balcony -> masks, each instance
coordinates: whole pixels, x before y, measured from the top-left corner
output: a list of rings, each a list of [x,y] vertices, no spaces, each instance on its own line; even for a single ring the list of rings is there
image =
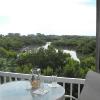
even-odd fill
[[[77,99],[79,97],[80,93],[85,81],[85,79],[74,78],[62,77],[57,77],[56,81],[57,81],[58,84],[62,85],[65,89],[65,96],[68,95],[74,96],[73,95],[74,94],[76,95],[74,95]],[[31,74],[26,74],[18,73],[6,72],[0,71],[0,84],[2,84],[8,82],[22,80],[31,80]],[[50,76],[41,76],[41,79],[45,82],[51,82],[52,81],[52,77]],[[72,100],[72,98],[69,99]]]

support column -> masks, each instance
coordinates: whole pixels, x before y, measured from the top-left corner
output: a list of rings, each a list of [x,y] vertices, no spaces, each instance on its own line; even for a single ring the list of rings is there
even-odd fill
[[[96,41],[97,39],[96,44],[96,71],[99,72],[100,72],[100,0],[97,0],[96,3],[96,9],[97,7],[96,12]]]

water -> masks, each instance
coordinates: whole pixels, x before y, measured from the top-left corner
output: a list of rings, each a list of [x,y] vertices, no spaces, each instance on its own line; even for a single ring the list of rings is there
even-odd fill
[[[51,42],[47,42],[44,46],[41,46],[45,49],[47,49],[50,44],[51,46]]]
[[[69,53],[71,57],[72,58],[77,61],[80,62],[79,58],[77,56],[76,51],[73,50],[63,49],[64,54],[65,53]],[[51,42],[47,42],[44,46],[41,46],[45,49],[47,49],[50,44],[51,46]],[[38,50],[40,48],[39,46]],[[58,51],[57,48],[56,51]]]
[[[64,53],[69,53],[71,57],[72,58],[77,61],[80,62],[79,58],[77,56],[76,51],[70,50],[63,50]]]

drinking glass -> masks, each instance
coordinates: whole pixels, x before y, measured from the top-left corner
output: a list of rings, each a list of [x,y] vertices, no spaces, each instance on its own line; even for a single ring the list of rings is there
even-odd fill
[[[52,86],[56,86],[57,84],[57,75],[52,75]]]
[[[44,76],[40,75],[40,88],[43,89],[44,87],[44,81],[42,77]]]

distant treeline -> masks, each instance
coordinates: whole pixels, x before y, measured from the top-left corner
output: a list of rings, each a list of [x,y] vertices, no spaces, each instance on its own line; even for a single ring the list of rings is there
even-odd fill
[[[53,35],[46,35],[39,33],[38,33],[35,35],[33,34],[25,36],[26,35],[21,35],[18,33],[8,33],[8,35],[0,35],[0,70],[7,71],[18,72],[27,73],[31,73],[31,69],[36,66],[40,67],[42,71],[42,74],[46,75],[50,75],[55,74],[59,76],[76,77],[80,77],[84,78],[84,77],[88,70],[95,70],[96,51],[96,37],[94,36],[73,36],[65,35],[61,36]],[[72,49],[72,50],[76,50],[77,53],[79,58],[80,58],[80,63],[72,59],[69,54],[63,53],[62,50],[63,48]],[[27,47],[30,46],[30,47],[41,46],[45,44],[47,43],[45,42],[52,42],[48,49],[46,50],[42,48],[41,48],[38,50],[30,49],[32,50],[21,51],[22,49]],[[57,53],[55,49],[56,48],[58,48],[59,49]]]

